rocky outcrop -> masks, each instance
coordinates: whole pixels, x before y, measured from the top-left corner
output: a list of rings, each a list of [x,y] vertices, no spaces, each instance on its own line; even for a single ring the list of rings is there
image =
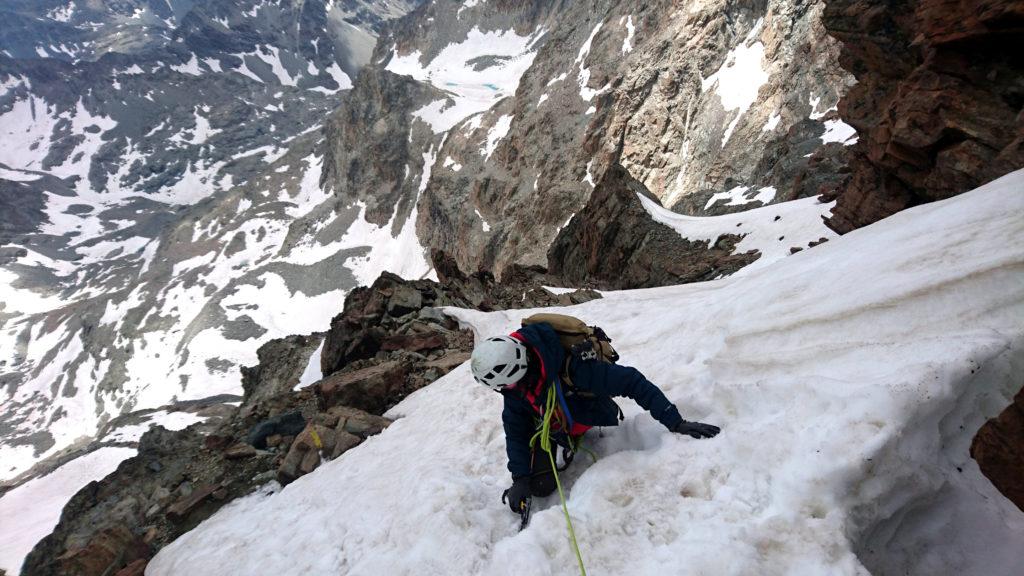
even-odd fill
[[[829,0],[823,22],[829,33],[843,42],[840,64],[856,76],[857,82],[840,102],[839,110],[843,120],[856,128],[860,138],[853,150],[851,177],[837,193],[837,204],[828,223],[835,231],[844,232],[866,225],[908,207],[953,196],[1024,166],[1024,84],[1024,63],[1019,54],[1024,36],[1024,3],[1005,0],[913,0],[879,3],[860,0]]]
[[[294,335],[269,341],[258,349],[257,354],[259,362],[255,367],[241,367],[243,395],[243,403],[247,404],[268,398],[294,389],[311,357],[324,338],[322,334],[306,335]]]
[[[493,275],[485,270],[470,275],[463,273],[450,255],[436,250],[431,256],[441,283],[426,280],[408,281],[389,273],[383,273],[372,286],[356,288],[346,298],[344,311],[332,320],[321,354],[322,374],[332,375],[345,368],[362,369],[368,360],[375,359],[364,375],[383,383],[375,390],[405,389],[409,384],[398,383],[402,378],[396,374],[408,360],[446,363],[450,350],[468,350],[472,345],[472,335],[458,330],[458,324],[437,309],[443,306],[455,306],[485,310],[493,310],[575,304],[599,297],[598,293],[586,290],[556,295],[544,289],[543,285],[557,285],[559,280],[538,267],[513,267],[501,283],[496,282]],[[347,393],[354,375],[338,374],[327,378],[320,384],[326,394]],[[376,411],[394,403],[386,397],[364,397],[368,410]],[[380,364],[383,358],[394,358],[395,365]]]
[[[313,470],[325,459],[330,460],[338,457],[345,452],[361,443],[365,438],[379,433],[392,422],[388,419],[345,406],[336,406],[317,418],[317,423],[310,423],[295,439],[291,444],[277,471],[277,481],[284,485]]]
[[[401,227],[412,209],[419,185],[418,178],[408,178],[411,169],[420,174],[430,170],[425,157],[419,151],[433,148],[434,134],[421,122],[414,123],[413,112],[437,98],[443,97],[443,93],[429,86],[375,67],[368,67],[357,79],[350,94],[330,116],[325,126],[327,142],[322,182],[347,204],[359,201],[366,205],[365,218],[374,224],[385,225],[396,215],[395,224]]]
[[[1013,403],[998,416],[984,424],[975,437],[971,447],[971,455],[977,462],[982,472],[1002,494],[1024,512],[1024,389],[1015,398]]]
[[[733,235],[722,236],[714,243],[685,240],[675,230],[653,220],[640,203],[637,195],[643,195],[657,201],[644,185],[635,179],[621,166],[615,164],[597,185],[588,203],[557,236],[548,253],[550,272],[571,285],[587,282],[606,289],[642,288],[708,280],[721,275],[727,275],[757,259],[757,254],[733,254],[733,250],[740,237]]]

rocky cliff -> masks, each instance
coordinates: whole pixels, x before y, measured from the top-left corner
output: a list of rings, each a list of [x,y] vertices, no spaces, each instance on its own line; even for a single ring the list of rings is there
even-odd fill
[[[563,229],[552,244],[548,254],[549,272],[572,285],[592,284],[600,288],[641,288],[702,281],[730,274],[757,259],[758,253],[734,254],[738,236],[725,234],[713,242],[687,240],[667,225],[653,221],[637,196],[644,195],[658,202],[642,183],[632,178],[622,166],[612,166],[596,186],[587,204]]]
[[[1015,397],[1013,403],[997,417],[990,420],[979,430],[971,446],[971,455],[977,462],[985,476],[990,479],[997,489],[1020,509],[1024,511],[1024,388]]]
[[[838,203],[828,225],[841,233],[869,224],[907,207],[956,195],[1024,166],[1024,62],[1019,47],[1024,38],[1024,3],[1004,0],[963,1],[949,0],[914,0],[879,3],[854,0],[830,0],[822,19],[828,32],[843,43],[840,63],[859,80],[840,101],[839,111],[844,121],[855,127],[860,137],[852,152],[850,181],[835,193]]]
[[[843,160],[825,161],[813,156],[827,146],[829,159],[856,137],[832,110],[850,79],[837,66],[838,44],[823,32],[820,3],[760,2],[749,3],[705,2],[688,6],[624,2],[573,3],[552,20],[541,7],[490,3],[463,9],[440,2],[425,6],[408,18],[477,22],[509,13],[534,21],[533,28],[485,33],[515,35],[526,48],[515,57],[531,61],[514,90],[483,113],[467,107],[463,120],[456,105],[451,108],[450,128],[420,205],[418,230],[427,245],[450,251],[465,268],[483,265],[499,271],[511,262],[545,264],[549,244],[569,219],[586,205],[596,184],[618,162],[664,203],[699,216],[726,197],[729,204],[750,207],[817,194],[837,185]],[[380,43],[376,58],[391,59],[387,67],[445,88],[445,79],[433,71],[447,55],[428,53],[430,29],[426,26],[417,38],[401,43]],[[462,46],[470,63],[475,46],[471,33]]]

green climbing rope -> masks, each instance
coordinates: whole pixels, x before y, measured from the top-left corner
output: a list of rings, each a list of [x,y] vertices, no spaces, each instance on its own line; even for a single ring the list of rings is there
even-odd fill
[[[554,387],[558,383],[554,383],[549,389],[541,429],[532,437],[530,443],[532,447],[539,438],[541,449],[548,453],[550,459],[552,472],[554,475],[572,545],[579,565],[581,576],[586,576],[586,572],[573,527],[568,511],[566,502],[558,474],[553,450],[552,450],[550,433],[552,416],[556,414],[556,396]],[[558,421],[562,422],[560,416]]]

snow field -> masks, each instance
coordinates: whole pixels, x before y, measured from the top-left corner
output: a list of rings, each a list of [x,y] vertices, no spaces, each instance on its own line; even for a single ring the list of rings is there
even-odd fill
[[[1024,359],[1024,219],[1024,170],[976,190],[946,201],[914,208],[766,268],[716,282],[604,294],[605,298],[563,310],[607,329],[626,363],[638,367],[678,405],[685,418],[719,424],[724,432],[714,439],[697,441],[667,432],[630,400],[620,399],[627,420],[619,427],[589,432],[585,441],[600,457],[594,464],[582,453],[562,479],[588,574],[863,575],[877,573],[1015,575],[1024,561],[1024,515],[982,478],[966,449],[981,422],[1003,409],[1019,388]],[[399,420],[382,433],[272,495],[262,494],[236,501],[164,549],[150,563],[147,574],[567,574],[577,572],[557,497],[535,500],[533,518],[525,532],[498,498],[507,485],[500,397],[473,383],[465,364],[397,405],[388,415]],[[479,337],[508,332],[532,310],[487,313],[451,309]]]
[[[512,30],[483,32],[477,26],[468,32],[465,40],[447,46],[426,64],[421,63],[422,54],[418,50],[406,55],[394,54],[385,69],[427,83],[450,94],[449,98],[435,101],[414,112],[414,116],[429,124],[436,134],[446,132],[467,117],[489,109],[498,101],[515,93],[521,77],[536,56],[536,43],[547,33],[543,28],[530,36],[520,36]],[[496,58],[496,64],[478,70],[471,62],[486,55]]]
[[[314,240],[315,232],[284,254],[281,248],[287,244],[288,223],[317,211],[332,195],[318,186],[323,159],[312,154],[290,168],[302,174],[284,189],[273,192],[280,201],[288,203],[284,220],[246,214],[230,233],[245,238],[245,248],[227,256],[226,241],[173,266],[169,279],[155,295],[149,293],[153,288],[143,285],[109,302],[100,323],[119,324],[127,312],[156,299],[150,314],[179,320],[173,325],[136,336],[124,371],[131,377],[119,394],[137,409],[165,406],[175,396],[182,400],[240,391],[236,365],[255,365],[257,347],[271,338],[323,330],[344,301],[345,289],[310,295],[291,290],[281,275],[268,270],[246,283],[235,284],[240,271],[278,263],[312,266],[344,250],[366,247],[365,255],[351,257],[346,264],[363,284],[369,284],[385,269],[410,277],[429,275],[430,269],[415,233],[415,211],[393,238],[394,221],[380,228],[360,217],[340,242],[325,246]],[[117,414],[116,396],[94,392],[112,364],[109,358],[85,356],[82,340],[66,323],[53,326],[36,322],[25,352],[18,343],[27,325],[22,318],[14,318],[0,334],[1,359],[13,362],[22,351],[29,358],[53,356],[29,369],[30,381],[14,390],[0,391],[0,402],[16,403],[26,422],[48,430],[54,437],[55,445],[40,455],[27,448],[0,443],[0,478],[12,478],[45,457],[81,437],[97,433],[100,413]],[[7,312],[40,313],[69,304],[57,296],[15,287],[16,273],[0,269],[0,296]],[[202,328],[204,320],[220,308],[229,320],[247,316],[268,331],[257,337],[244,340],[227,339],[218,328]],[[139,237],[115,242],[106,241],[80,250],[88,263],[119,247],[148,261],[153,259],[157,245]],[[76,272],[78,268],[31,251],[18,264],[47,267],[63,274]],[[197,247],[235,222],[211,218],[192,235]],[[48,398],[55,394],[50,388],[57,378],[62,378],[60,391],[68,388],[73,377],[75,395],[38,403],[38,394]],[[434,160],[433,153],[424,156],[428,172]],[[240,197],[238,207],[240,212],[251,200]],[[62,411],[63,417],[49,423],[55,411]],[[227,368],[213,369],[207,362],[216,363]],[[117,346],[128,346],[128,340],[118,340]],[[430,173],[419,183],[422,191]],[[197,128],[202,111],[196,110]]]
[[[708,209],[720,200],[730,200],[725,204],[728,206],[744,205],[756,201],[762,204],[767,204],[773,200],[776,194],[777,190],[771,186],[759,188],[754,196],[747,198],[746,193],[750,190],[750,186],[737,186],[729,190],[713,194],[704,207],[704,211]]]
[[[790,255],[790,247],[807,247],[809,243],[823,239],[835,239],[838,235],[826,226],[823,219],[830,215],[835,202],[821,203],[818,197],[807,198],[765,206],[736,213],[706,217],[696,217],[679,214],[665,208],[645,196],[638,194],[641,203],[654,220],[671,227],[685,239],[708,242],[712,246],[721,235],[734,234],[741,235],[742,239],[735,246],[733,253],[740,254],[756,249],[762,256],[733,275],[743,275],[765,267]],[[775,189],[768,187],[759,189],[759,194],[748,200],[737,202],[737,196],[742,198],[743,190],[739,188],[717,194],[709,201],[708,207],[723,196],[732,199],[729,204],[750,202],[774,195]]]

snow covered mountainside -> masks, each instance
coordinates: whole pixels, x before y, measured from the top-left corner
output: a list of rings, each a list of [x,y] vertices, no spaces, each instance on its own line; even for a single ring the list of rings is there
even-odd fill
[[[0,150],[0,288],[0,381],[6,410],[0,416],[0,478],[10,481],[40,460],[88,441],[115,415],[238,390],[237,367],[255,363],[258,345],[277,336],[321,330],[352,287],[371,282],[385,268],[411,278],[431,274],[423,246],[448,250],[465,270],[544,262],[549,243],[580,207],[611,165],[623,164],[669,205],[685,187],[699,197],[690,213],[713,214],[815,195],[830,173],[827,157],[793,187],[816,154],[830,156],[852,141],[830,110],[848,78],[835,63],[836,47],[820,27],[820,4],[800,9],[785,1],[759,2],[735,11],[726,1],[698,3],[684,10],[629,1],[504,3],[439,1],[413,8],[413,2],[226,2],[19,2],[5,3],[0,35],[0,129],[9,145]],[[831,235],[822,227],[775,240],[780,255]],[[698,259],[716,242],[703,229],[689,239]],[[801,219],[817,221],[829,205],[803,201]],[[760,90],[745,89],[735,79],[757,71]],[[677,56],[651,68],[667,42]],[[813,59],[791,58],[806,46],[819,46]],[[684,101],[690,121],[678,123]]]
[[[278,253],[290,242],[307,241],[301,232],[286,242],[291,226],[331,198],[320,186],[320,127],[370,55],[382,25],[415,5],[401,0],[282,3],[261,0],[164,2],[15,1],[0,5],[0,245],[0,395],[0,479],[10,480],[44,458],[88,440],[117,414],[238,390],[237,365],[251,363],[261,338],[321,328],[320,324],[284,322],[277,308],[260,313],[253,308],[261,301],[281,302],[303,287],[291,306],[301,306],[307,319],[338,309],[344,291],[357,284],[350,271],[334,260],[320,265],[329,272],[317,275],[315,265],[342,250]],[[375,228],[362,228],[342,242],[351,249],[369,245]]]
[[[913,208],[758,271],[709,283],[621,292],[565,310],[607,329],[624,359],[659,384],[687,418],[720,424],[724,432],[710,441],[671,435],[630,401],[620,402],[628,418],[620,427],[589,432],[585,443],[598,454],[595,463],[580,455],[564,479],[577,537],[589,574],[659,574],[685,572],[717,574],[957,574],[1016,575],[1024,561],[1024,514],[993,488],[967,453],[972,437],[983,422],[1003,409],[1020,387],[1024,361],[1024,170],[955,198]],[[507,483],[499,397],[473,382],[465,364],[390,410],[395,422],[382,433],[275,493],[272,489],[235,502],[160,552],[146,570],[149,576],[184,574],[569,574],[577,570],[556,496],[535,503],[530,526],[518,533],[518,520],[498,500]],[[451,309],[481,337],[512,330],[530,310],[487,313]]]

